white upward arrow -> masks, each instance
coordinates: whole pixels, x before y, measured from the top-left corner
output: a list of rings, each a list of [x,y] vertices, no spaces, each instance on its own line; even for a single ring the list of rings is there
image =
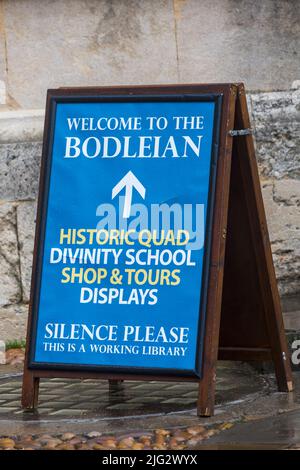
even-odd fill
[[[112,198],[113,200],[118,193],[125,187],[125,198],[123,212],[123,218],[129,218],[131,210],[132,198],[132,188],[134,187],[144,200],[145,198],[146,189],[130,170],[117,184],[112,190]]]

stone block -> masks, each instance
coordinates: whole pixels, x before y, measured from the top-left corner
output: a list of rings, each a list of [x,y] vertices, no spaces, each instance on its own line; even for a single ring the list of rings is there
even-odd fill
[[[0,308],[0,340],[5,341],[18,340],[25,339],[26,335],[27,320],[28,314],[28,305],[18,304],[20,305],[13,305]]]
[[[257,153],[261,173],[264,177],[271,178],[284,178],[282,177],[296,178],[300,176],[300,88],[294,91],[271,93],[262,93],[252,94],[251,98],[255,129],[255,137]]]
[[[1,111],[0,107],[0,144],[7,143],[42,141],[45,113],[44,109],[36,110],[19,110]],[[1,80],[0,82],[0,96],[1,94]]]
[[[0,106],[6,104],[6,85],[4,81],[0,79]],[[1,68],[1,64],[0,66]]]
[[[41,1],[11,0],[5,3],[5,26],[8,48],[9,77],[8,82],[8,92],[22,108],[44,108],[47,88],[63,86],[94,86],[126,84],[173,83],[178,82],[175,36],[173,12],[173,4],[172,0],[148,1],[143,2],[132,0],[85,0],[75,1],[45,0]]]
[[[32,262],[34,242],[35,227],[36,205],[34,202],[22,202],[17,207],[17,228],[19,245],[21,277],[22,293],[22,298],[23,302],[28,302],[30,295],[31,276],[32,268]]]
[[[0,199],[5,200],[22,200],[33,199],[37,196],[41,155],[42,151],[42,146],[41,142],[28,142],[23,142],[0,144]]]
[[[261,2],[254,0],[213,0],[174,0],[179,70],[179,78],[181,82],[223,82],[244,81],[247,89],[256,90],[288,89],[291,85],[292,81],[299,78],[299,32],[300,2],[296,0],[276,2],[272,0],[265,0]]]
[[[6,46],[5,29],[4,12],[1,4],[0,7],[0,105],[5,105],[6,101],[6,89],[5,82],[7,73],[6,72],[7,65],[6,60],[7,60],[6,53]]]
[[[263,183],[263,193],[271,243],[272,245],[273,258],[281,294],[286,296],[300,291],[300,219],[299,213],[300,193],[300,181],[289,179]]]
[[[0,252],[0,307],[8,304],[20,302],[21,298],[20,277],[20,271],[18,251],[18,244],[16,228],[16,212],[15,205],[10,203],[0,203],[0,231],[1,235]]]

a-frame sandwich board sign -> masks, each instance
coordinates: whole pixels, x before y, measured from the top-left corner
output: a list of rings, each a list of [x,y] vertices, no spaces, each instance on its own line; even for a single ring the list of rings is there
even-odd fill
[[[53,377],[106,379],[111,382],[125,380],[195,381],[199,384],[198,415],[213,415],[217,359],[256,361],[273,360],[280,391],[292,391],[291,371],[258,174],[244,88],[242,84],[67,88],[48,91],[38,207],[26,354],[24,370],[22,404],[27,410],[37,407],[39,378]],[[153,230],[153,218],[166,210],[173,219],[157,219]],[[151,222],[149,228],[140,214]]]
[[[232,136],[223,170],[224,185],[216,199],[220,204],[220,218],[224,217],[216,236],[219,241],[219,250],[215,262],[211,259],[211,265],[216,266],[216,272],[214,280],[221,292],[219,296],[215,295],[211,297],[212,308],[208,310],[206,322],[205,355],[203,377],[200,382],[200,388],[198,404],[198,415],[207,416],[213,414],[214,404],[216,359],[248,361],[273,361],[279,391],[285,392],[292,391],[293,385],[289,354],[285,334],[279,295],[276,280],[262,196],[244,85],[239,84],[231,87],[232,105],[227,135]]]

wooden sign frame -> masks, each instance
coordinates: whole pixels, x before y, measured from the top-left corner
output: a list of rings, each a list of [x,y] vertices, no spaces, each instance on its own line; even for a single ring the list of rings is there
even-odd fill
[[[24,409],[36,409],[38,402],[39,379],[53,377],[107,379],[112,383],[127,380],[193,381],[198,383],[199,393],[197,410],[200,417],[213,415],[214,407],[217,360],[260,361],[273,360],[279,391],[290,392],[293,387],[290,363],[270,245],[248,112],[244,84],[229,84],[197,85],[187,85],[87,88],[63,88],[55,90],[56,94],[77,96],[98,94],[102,96],[137,96],[162,95],[183,96],[197,94],[220,95],[222,102],[216,184],[215,189],[207,293],[202,378],[167,375],[156,375],[72,370],[60,370],[32,367],[30,357],[33,322],[33,306],[36,282],[39,236],[43,217],[42,206],[49,134],[44,140],[37,215],[37,222],[33,262],[32,281],[23,382],[22,405]],[[50,127],[49,99],[48,95],[45,122],[45,131]]]

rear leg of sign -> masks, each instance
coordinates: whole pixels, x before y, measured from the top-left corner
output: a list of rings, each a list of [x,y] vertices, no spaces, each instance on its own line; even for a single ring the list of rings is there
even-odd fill
[[[264,314],[269,345],[272,354],[279,391],[291,391],[293,388],[292,376],[289,355],[285,333],[278,289],[275,275],[265,213],[259,179],[258,171],[255,156],[253,138],[250,136],[238,138],[238,147],[240,171],[244,189],[248,215],[251,222],[250,227],[253,243],[259,280],[261,299],[261,303],[264,308]],[[249,128],[250,124],[244,87],[240,85],[239,90],[236,111],[236,121],[244,128]]]
[[[275,369],[279,391],[292,391],[292,377],[279,297],[273,264],[270,244],[252,136],[251,134],[236,134],[233,143],[226,243],[226,251],[223,282],[220,333],[218,338],[219,344],[219,359],[235,361],[273,361]],[[235,116],[235,129],[242,130],[250,128],[245,92],[243,86],[239,86],[239,91]]]
[[[22,401],[22,408],[29,410],[33,410],[37,407],[38,403],[39,383],[39,377],[35,377],[33,373],[29,370],[25,368],[23,378]]]
[[[273,360],[279,391],[291,391],[293,387],[291,369],[281,309],[263,203],[252,135],[236,133],[232,153],[228,159],[231,163],[230,185],[226,182],[223,187],[224,192],[222,214],[228,216],[227,230],[223,235],[220,227],[226,227],[226,223],[218,224],[218,212],[215,216],[219,230],[217,241],[212,246],[217,248],[222,236],[226,237],[226,255],[224,261],[222,249],[218,251],[213,249],[211,268],[211,290],[213,297],[208,299],[203,374],[199,387],[198,416],[209,416],[213,414],[217,357],[221,359],[236,361],[256,361]],[[235,111],[235,129],[244,130],[250,127],[245,91],[243,85],[239,85]],[[217,194],[215,212],[221,199]],[[229,191],[229,204],[226,203],[227,188]]]

